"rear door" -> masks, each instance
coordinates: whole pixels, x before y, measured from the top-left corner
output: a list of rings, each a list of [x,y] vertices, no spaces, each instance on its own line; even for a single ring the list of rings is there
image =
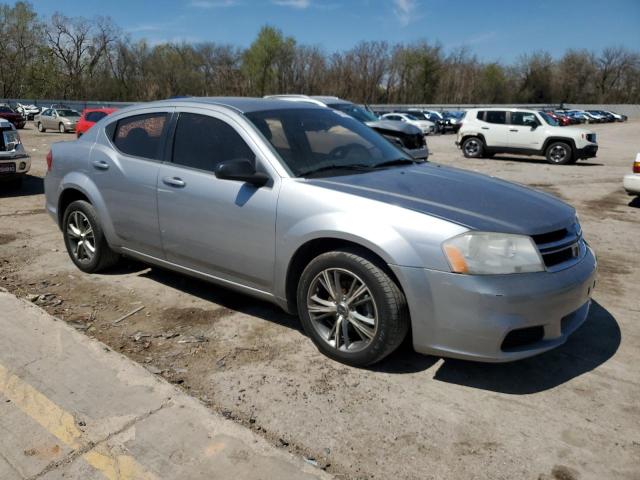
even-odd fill
[[[489,147],[508,147],[508,142],[507,135],[509,127],[507,124],[507,111],[488,110],[486,111],[479,111],[477,115],[477,119],[480,126],[480,133],[484,136],[486,145]]]
[[[158,223],[157,191],[157,177],[163,155],[172,109],[145,109],[107,125],[103,133],[108,136],[108,142],[96,142],[92,151],[89,166],[92,172],[92,178],[103,196],[106,208],[121,246],[127,249],[157,258],[163,258],[163,252]]]
[[[526,150],[541,150],[546,136],[543,126],[537,116],[532,112],[510,112],[509,117],[508,139],[509,147]]]
[[[248,132],[234,119],[222,112],[196,108],[183,108],[179,114],[173,137],[171,162],[161,165],[158,180],[158,203],[161,234],[167,260],[180,266],[263,291],[271,291],[274,273],[276,209],[279,186],[279,179],[260,158],[259,151]],[[271,179],[265,186],[259,187],[240,181],[218,179],[213,172],[220,161],[246,159],[255,164],[257,170],[269,174]]]

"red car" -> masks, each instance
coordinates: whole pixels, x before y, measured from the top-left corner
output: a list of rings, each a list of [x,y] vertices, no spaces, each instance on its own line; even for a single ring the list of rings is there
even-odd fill
[[[81,115],[81,117],[76,126],[76,130],[77,138],[81,136],[88,130],[97,122],[106,116],[112,113],[118,109],[112,108],[96,108],[94,109],[84,109]]]
[[[21,114],[16,112],[8,106],[3,104],[4,105],[0,105],[0,118],[4,118],[10,122],[14,125],[16,129],[23,129],[26,123],[26,118]]]

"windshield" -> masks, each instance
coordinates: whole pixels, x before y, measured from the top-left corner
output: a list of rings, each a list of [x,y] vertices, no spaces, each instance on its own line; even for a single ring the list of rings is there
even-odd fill
[[[58,110],[57,111],[58,115],[64,117],[69,117],[80,116],[80,114],[76,111],[69,109],[60,109]]]
[[[359,106],[354,104],[342,103],[334,104],[327,105],[331,108],[341,111],[362,122],[369,122],[378,121],[377,117],[369,111]]]
[[[449,118],[454,118],[458,119],[462,118],[465,114],[465,112],[457,111],[449,111],[443,113],[444,117]]]
[[[546,113],[544,112],[538,112],[540,116],[544,119],[546,123],[552,126],[557,126],[559,125],[558,121]]]
[[[281,158],[283,162],[295,176],[305,176],[321,168],[324,176],[345,174],[345,167],[361,167],[363,171],[383,163],[399,160],[413,162],[409,156],[374,131],[344,113],[327,109],[301,109],[297,108],[255,112],[245,114],[249,119],[269,141]]]
[[[0,112],[7,113],[14,113],[12,109],[10,107],[6,106],[0,106]]]

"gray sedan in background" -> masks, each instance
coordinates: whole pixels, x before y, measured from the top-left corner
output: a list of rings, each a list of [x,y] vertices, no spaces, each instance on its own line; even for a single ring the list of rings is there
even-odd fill
[[[68,108],[56,108],[52,107],[42,111],[42,112],[34,117],[34,122],[39,132],[44,132],[48,129],[56,130],[62,133],[75,131],[77,123],[80,119],[80,113],[75,110]]]
[[[45,180],[46,208],[61,229],[71,259],[83,272],[97,272],[114,264],[123,254],[274,302],[290,313],[297,313],[307,334],[324,354],[356,367],[375,363],[396,349],[410,331],[415,350],[427,354],[495,362],[515,360],[537,354],[562,344],[587,318],[596,272],[595,255],[585,241],[574,209],[553,196],[482,175],[415,160],[365,125],[344,114],[323,107],[274,99],[226,98],[190,98],[136,105],[104,118],[78,140],[53,144],[47,160],[49,169]]]

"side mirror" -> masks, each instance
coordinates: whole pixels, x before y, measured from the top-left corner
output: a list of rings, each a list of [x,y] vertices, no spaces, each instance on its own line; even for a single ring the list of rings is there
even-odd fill
[[[530,126],[532,130],[534,130],[538,127],[538,123],[537,122],[532,120],[527,122],[527,125]]]
[[[244,158],[242,159],[236,159],[222,162],[218,164],[215,170],[215,176],[220,179],[242,181],[258,187],[264,186],[269,179],[268,175],[262,172],[257,172],[252,162]]]

